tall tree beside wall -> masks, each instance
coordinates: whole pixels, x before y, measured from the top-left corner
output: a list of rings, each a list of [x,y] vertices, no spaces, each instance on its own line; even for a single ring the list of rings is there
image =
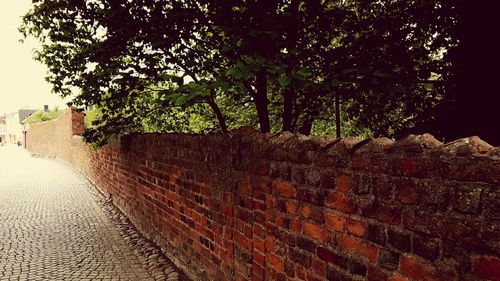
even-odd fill
[[[178,110],[185,112],[188,107],[209,108],[214,122],[205,123],[208,129],[217,124],[221,132],[242,123],[258,124],[262,132],[285,130],[309,134],[316,123],[331,119],[332,111],[338,118],[330,127],[341,126],[340,115],[355,123],[361,129],[369,129],[376,135],[397,136],[422,121],[434,118],[427,114],[449,94],[441,85],[447,78],[453,62],[448,59],[448,51],[457,45],[456,34],[458,20],[454,4],[449,1],[302,1],[298,0],[278,1],[201,1],[143,0],[132,3],[123,0],[73,1],[40,0],[34,2],[33,8],[25,17],[21,31],[27,36],[36,36],[43,44],[36,57],[49,66],[50,72],[48,78],[57,93],[68,97],[74,87],[82,89],[73,102],[80,107],[99,107],[103,113],[86,135],[88,140],[102,144],[110,137],[130,132],[145,130],[145,119],[158,120]]]

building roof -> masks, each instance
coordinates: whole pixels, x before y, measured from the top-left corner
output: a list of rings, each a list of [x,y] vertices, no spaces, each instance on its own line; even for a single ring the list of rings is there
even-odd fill
[[[19,112],[19,119],[21,122],[23,121],[36,112],[37,112],[37,110],[31,109],[20,109]]]

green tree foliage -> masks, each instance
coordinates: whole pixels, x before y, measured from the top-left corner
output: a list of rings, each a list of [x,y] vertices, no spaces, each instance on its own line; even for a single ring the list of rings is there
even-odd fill
[[[57,118],[63,113],[57,108],[55,108],[55,109],[48,112],[42,111],[41,110],[36,112],[26,119],[26,123],[33,124],[46,121],[52,120]]]
[[[393,136],[429,117],[424,114],[441,102],[444,95],[440,84],[447,76],[450,65],[446,52],[458,44],[454,34],[456,18],[453,1],[402,0],[380,1],[326,0],[303,1],[297,0],[278,1],[258,0],[202,0],[198,1],[150,0],[129,1],[121,0],[36,0],[21,29],[25,36],[36,36],[43,45],[36,57],[50,68],[49,80],[54,86],[54,91],[64,96],[70,95],[74,87],[82,90],[73,101],[78,107],[98,107],[102,112],[86,135],[87,140],[104,144],[108,138],[130,132],[147,130],[203,132],[217,128],[224,132],[238,125],[258,125],[263,132],[285,130],[307,134],[325,128],[326,120],[332,120],[330,113],[347,118],[345,124],[360,127],[358,131]]]

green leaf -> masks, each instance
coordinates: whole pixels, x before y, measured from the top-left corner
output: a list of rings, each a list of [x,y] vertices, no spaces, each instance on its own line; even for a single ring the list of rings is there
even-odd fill
[[[174,102],[176,106],[180,106],[185,104],[189,97],[189,95],[179,95],[175,100]]]
[[[336,87],[340,85],[341,83],[341,81],[339,79],[335,78],[334,77],[331,81],[331,86]]]
[[[282,88],[283,88],[287,86],[291,83],[291,79],[285,76],[281,76],[278,78],[278,82]]]
[[[385,72],[384,70],[378,69],[373,72],[373,76],[380,78],[386,78],[390,76],[389,73]]]
[[[341,72],[345,75],[350,75],[355,73],[356,71],[356,69],[352,68],[348,69],[345,69]]]
[[[226,91],[230,88],[230,84],[226,81],[222,80],[218,80],[213,83],[212,82],[211,88],[215,89],[219,89],[224,92],[225,91]]]
[[[303,77],[307,77],[311,76],[312,73],[307,69],[303,68],[299,69],[296,73],[298,75]]]
[[[173,75],[167,73],[166,73],[159,74],[160,77],[165,80],[170,80],[174,77],[175,77],[177,76]]]

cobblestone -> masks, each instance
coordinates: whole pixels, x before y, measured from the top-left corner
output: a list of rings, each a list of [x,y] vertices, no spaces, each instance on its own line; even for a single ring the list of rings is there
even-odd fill
[[[159,248],[142,236],[122,213],[91,186],[88,181],[67,165],[58,161],[31,157],[25,150],[12,146],[0,147],[0,280],[187,280],[186,276],[165,257]]]

